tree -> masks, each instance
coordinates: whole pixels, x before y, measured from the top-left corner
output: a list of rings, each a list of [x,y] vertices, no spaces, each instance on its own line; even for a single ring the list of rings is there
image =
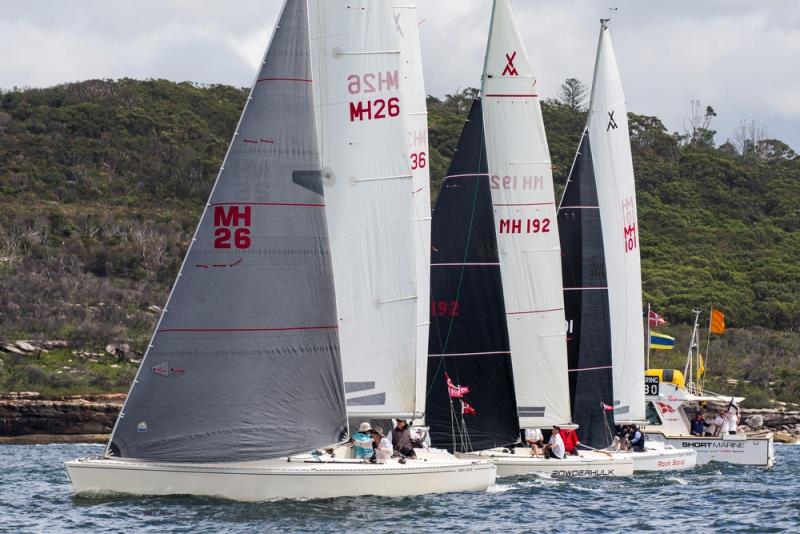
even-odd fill
[[[588,93],[587,86],[579,80],[574,78],[567,78],[560,87],[558,99],[573,111],[584,111],[584,102]]]
[[[758,149],[762,141],[766,139],[767,135],[766,129],[754,120],[747,121],[741,120],[734,134],[733,144],[737,149],[739,154],[745,157],[754,157],[758,159],[764,159]]]
[[[706,106],[703,114],[700,102],[694,99],[690,102],[690,111],[688,115],[681,119],[683,134],[680,139],[684,145],[688,146],[704,148],[713,148],[716,131],[710,129],[711,122],[717,115],[712,106]]]

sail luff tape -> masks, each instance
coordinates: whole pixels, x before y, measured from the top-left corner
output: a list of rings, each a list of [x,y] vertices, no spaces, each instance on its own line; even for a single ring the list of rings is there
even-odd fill
[[[360,182],[379,181],[383,180],[404,179],[408,179],[412,178],[412,175],[400,175],[383,177],[369,178],[365,178],[359,179],[353,178],[351,182]]]

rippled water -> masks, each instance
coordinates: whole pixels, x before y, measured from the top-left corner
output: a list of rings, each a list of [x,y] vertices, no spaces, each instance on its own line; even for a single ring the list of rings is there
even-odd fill
[[[800,532],[800,446],[776,446],[777,464],[774,470],[712,464],[683,473],[638,475],[627,479],[584,479],[564,481],[538,477],[505,478],[487,492],[399,498],[344,498],[323,501],[244,504],[211,499],[182,497],[85,499],[74,497],[62,461],[100,452],[101,445],[42,445],[34,446],[0,446],[0,532],[114,531],[119,532],[161,532],[350,531],[357,529],[386,532],[420,532],[449,529],[454,530],[570,532],[648,531],[679,532]]]

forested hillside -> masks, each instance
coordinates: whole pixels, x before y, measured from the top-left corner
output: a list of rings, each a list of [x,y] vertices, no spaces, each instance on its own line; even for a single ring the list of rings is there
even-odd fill
[[[0,94],[0,340],[33,339],[67,339],[74,346],[96,349],[110,342],[129,343],[141,353],[162,305],[227,146],[247,91],[225,86],[201,86],[157,80],[124,80],[114,81],[95,80],[43,89],[14,90]],[[734,143],[716,144],[709,120],[680,135],[668,132],[658,118],[630,114],[631,136],[637,181],[645,298],[673,324],[691,320],[691,308],[713,305],[725,311],[730,331],[712,345],[711,375],[721,372],[724,360],[749,393],[789,400],[800,398],[800,340],[800,203],[800,158],[781,141],[745,137]],[[456,145],[473,90],[442,99],[429,98],[432,185],[437,190]],[[558,191],[564,184],[586,116],[576,103],[546,101],[543,106]],[[0,389],[37,387],[35,380],[7,372],[0,376]],[[90,389],[125,389],[126,374],[113,383],[79,384]],[[77,385],[53,380],[53,389],[74,391]],[[671,326],[684,346],[689,328]],[[718,388],[734,387],[717,381]]]

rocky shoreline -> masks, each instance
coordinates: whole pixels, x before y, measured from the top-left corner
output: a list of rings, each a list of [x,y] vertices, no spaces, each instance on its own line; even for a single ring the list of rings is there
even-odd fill
[[[101,443],[107,441],[125,397],[125,394],[110,394],[62,397],[58,399],[46,399],[35,392],[21,392],[0,395],[0,444],[63,443]],[[793,443],[800,440],[800,411],[791,411],[783,409],[743,409],[741,429],[751,433],[773,431],[776,442]]]

